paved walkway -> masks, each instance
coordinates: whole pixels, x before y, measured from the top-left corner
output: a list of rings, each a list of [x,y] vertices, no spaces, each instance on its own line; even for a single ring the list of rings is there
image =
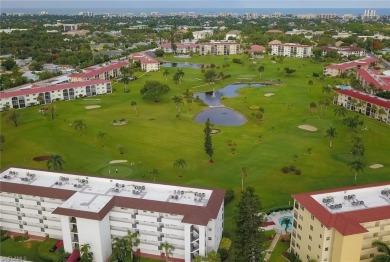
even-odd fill
[[[264,261],[268,261],[271,256],[274,249],[277,243],[278,242],[281,235],[282,234],[277,233],[273,239],[270,246],[266,251],[266,255],[265,256]]]

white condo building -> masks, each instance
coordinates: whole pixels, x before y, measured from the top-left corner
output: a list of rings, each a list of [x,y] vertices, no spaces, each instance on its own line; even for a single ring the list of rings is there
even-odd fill
[[[271,48],[271,55],[302,58],[311,57],[312,53],[312,46],[308,45],[304,45],[293,43],[285,43],[283,44],[270,44]]]
[[[0,229],[9,231],[39,236],[46,236],[63,240],[65,251],[70,253],[80,245],[89,244],[94,256],[94,261],[102,262],[107,260],[112,252],[112,238],[125,236],[130,231],[137,234],[140,241],[134,250],[137,254],[163,259],[163,251],[159,248],[161,243],[167,242],[175,247],[171,256],[179,261],[191,261],[194,256],[199,255],[203,256],[213,250],[217,250],[222,237],[224,212],[224,190],[192,188],[180,186],[122,180],[111,178],[107,178],[16,168],[10,168],[0,172]]]

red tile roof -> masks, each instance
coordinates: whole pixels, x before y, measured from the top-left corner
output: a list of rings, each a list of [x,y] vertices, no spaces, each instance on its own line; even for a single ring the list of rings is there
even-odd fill
[[[92,80],[80,82],[69,83],[50,86],[42,87],[34,86],[34,84],[31,88],[22,90],[3,92],[0,93],[0,99],[12,97],[22,96],[27,95],[41,93],[72,88],[75,88],[90,85],[99,84],[110,83],[110,80],[96,79],[98,80]]]
[[[338,64],[334,64],[326,66],[326,68],[338,69],[343,70],[355,68],[359,66],[368,66],[373,62],[379,61],[378,60],[378,59],[370,57],[366,57],[368,58],[357,60],[351,61],[343,63]]]
[[[264,52],[266,49],[264,46],[256,45],[251,45],[250,50],[252,52]]]
[[[382,80],[379,75],[375,74],[376,73],[368,69],[357,69],[356,71],[359,76],[364,79],[364,81],[368,84],[372,84],[374,85],[376,89],[390,90],[390,85],[388,85],[388,83]]]
[[[375,97],[371,95],[353,90],[336,90],[336,92],[341,94],[349,96],[357,99],[360,100],[374,104],[385,108],[390,109],[390,100],[382,99],[384,98]]]
[[[140,62],[143,64],[152,64],[159,63],[159,61],[151,57],[150,57],[146,54],[142,52],[139,52],[131,54],[131,58]]]
[[[374,184],[341,188],[314,192],[296,194],[292,195],[294,199],[302,205],[314,216],[327,228],[335,228],[341,235],[346,236],[368,232],[364,227],[360,225],[362,223],[376,221],[386,219],[390,219],[390,205],[380,207],[368,208],[340,213],[331,213],[322,205],[313,198],[312,195],[359,189],[386,185],[390,185],[390,182],[383,182]]]
[[[112,70],[127,66],[129,63],[125,61],[119,61],[121,62],[111,63],[110,65],[93,70],[89,70],[92,68],[88,68],[87,70],[88,72],[73,74],[69,76],[71,77],[84,78],[88,78],[96,76]]]

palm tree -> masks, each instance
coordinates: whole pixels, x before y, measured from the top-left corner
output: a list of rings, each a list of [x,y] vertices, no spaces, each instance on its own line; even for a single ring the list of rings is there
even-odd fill
[[[93,252],[90,252],[90,245],[88,244],[82,244],[80,248],[80,261],[83,262],[92,262],[93,260]]]
[[[370,116],[374,118],[376,118],[376,114],[378,110],[378,107],[375,105],[374,104],[371,108]]]
[[[313,82],[313,80],[309,80],[308,83],[310,92],[312,90]]]
[[[180,175],[181,177],[181,172],[180,170],[183,170],[186,165],[186,161],[183,159],[182,158],[174,160],[173,166],[179,169],[179,177]]]
[[[131,261],[133,261],[133,250],[134,246],[137,246],[140,241],[137,233],[133,233],[129,230],[127,235],[124,238],[126,239],[128,250],[132,251],[131,252]]]
[[[84,128],[85,130],[87,127],[84,120],[78,119],[73,121],[73,126],[75,130],[79,130],[80,134],[82,134]]]
[[[362,159],[358,158],[349,162],[348,164],[350,167],[355,173],[354,183],[356,186],[357,176],[358,172],[363,170],[366,164],[365,163]]]
[[[244,178],[247,177],[248,173],[247,167],[242,167],[241,170],[241,175],[240,173],[241,177],[241,187],[243,193],[244,190]]]
[[[327,94],[328,94],[328,95],[332,93],[333,90],[331,86],[327,85],[325,86],[323,86],[322,89],[322,93]]]
[[[63,168],[62,167],[65,162],[61,156],[57,154],[55,155],[50,155],[48,160],[47,161],[47,166],[49,170],[53,167],[54,170],[58,170]]]
[[[105,141],[107,137],[107,134],[105,132],[99,131],[97,135],[97,139],[100,143],[103,148],[105,145]]]
[[[379,108],[378,112],[380,120],[383,120],[383,116],[387,115],[386,114],[386,113],[385,109],[381,107],[382,108]]]
[[[362,139],[359,137],[354,137],[352,142],[353,144],[351,151],[351,152],[355,159],[362,157],[364,155],[365,149]]]
[[[160,248],[164,251],[165,259],[167,262],[169,258],[169,256],[173,254],[173,250],[175,249],[173,245],[169,244],[166,240],[165,242],[160,244]]]
[[[153,167],[152,172],[151,170],[149,174],[150,176],[153,180],[153,182],[155,182],[157,177],[159,173],[158,169],[154,168]]]
[[[186,100],[186,101],[188,105],[188,110],[191,111],[191,106],[190,106],[193,102],[193,98],[192,97],[188,97]]]
[[[345,117],[347,114],[347,109],[345,107],[341,106],[337,106],[334,110],[335,115],[339,117]]]
[[[176,108],[177,111],[180,112],[180,104],[183,104],[183,98],[179,96],[177,96],[175,95],[172,99],[175,104]]]
[[[374,262],[389,262],[390,260],[390,246],[384,242],[379,240],[376,240],[372,242],[373,247],[376,247],[378,252],[381,254],[375,255],[371,261]]]
[[[261,79],[262,73],[263,71],[264,73],[265,67],[262,65],[258,67],[258,71],[260,75],[260,79]]]
[[[132,102],[131,100],[131,105],[135,111],[137,117],[138,115],[137,106],[137,102],[133,100]]]
[[[163,72],[163,76],[165,76],[166,80],[167,83],[167,79],[170,74],[169,70],[166,68],[165,69]]]
[[[287,236],[287,232],[289,225],[290,225],[292,224],[290,219],[288,217],[284,217],[281,222],[281,225],[285,225],[285,230]]]
[[[174,74],[178,76],[179,83],[181,86],[181,80],[184,76],[185,75],[183,69],[178,69],[176,73]]]
[[[330,128],[326,130],[326,137],[329,137],[330,138],[329,147],[330,148],[332,148],[332,140],[337,136],[337,132],[335,128],[334,127],[330,127]]]
[[[215,251],[212,251],[208,252],[206,257],[208,262],[221,262],[221,259],[219,254]]]

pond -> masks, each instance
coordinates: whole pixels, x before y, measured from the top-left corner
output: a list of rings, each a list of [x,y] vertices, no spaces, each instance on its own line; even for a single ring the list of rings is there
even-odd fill
[[[210,118],[210,122],[216,125],[227,126],[237,126],[245,124],[247,120],[245,116],[234,110],[226,107],[222,104],[220,99],[223,97],[231,98],[229,97],[235,97],[239,95],[236,91],[241,88],[246,87],[259,87],[264,85],[258,84],[232,84],[226,86],[220,90],[205,92],[194,94],[194,97],[198,97],[207,104],[210,108],[204,110],[194,117],[197,123],[205,123]]]
[[[171,67],[184,68],[188,68],[201,69],[205,66],[202,64],[195,64],[184,62],[162,62],[160,63],[161,67]]]

